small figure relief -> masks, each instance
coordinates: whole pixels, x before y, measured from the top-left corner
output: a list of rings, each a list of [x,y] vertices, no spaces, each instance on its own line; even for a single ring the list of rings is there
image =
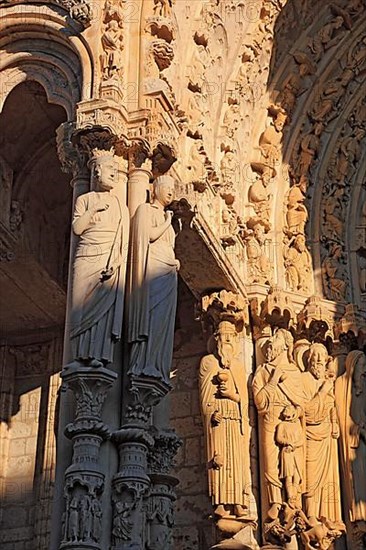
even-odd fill
[[[225,200],[227,204],[231,204],[235,201],[237,184],[239,183],[240,179],[240,167],[235,152],[228,150],[230,151],[226,151],[221,161],[220,165],[222,180],[223,184],[221,188],[221,195]]]
[[[341,241],[344,229],[344,210],[345,190],[342,186],[334,189],[331,195],[324,198],[323,205],[323,213],[324,219],[323,228],[324,234],[328,239],[337,241],[337,242]]]
[[[222,217],[221,232],[220,238],[222,243],[224,247],[231,246],[235,245],[237,241],[237,236],[239,232],[239,228],[238,224],[237,215],[234,211],[229,208],[224,208],[222,212]]]
[[[345,271],[345,261],[341,245],[335,242],[331,247],[327,256],[322,263],[322,273],[325,292],[327,297],[332,300],[336,300],[345,301],[347,294],[347,285],[348,277]]]
[[[257,172],[256,181],[250,186],[248,194],[249,201],[253,204],[254,211],[260,220],[270,228],[271,202],[272,195],[269,191],[269,187],[271,182],[276,175],[276,171],[270,166],[262,164],[256,164],[252,163],[252,169]]]
[[[305,236],[300,234],[285,242],[284,256],[286,272],[286,282],[289,289],[295,292],[298,291],[308,294],[311,292],[312,282],[312,262],[310,253],[307,248]]]
[[[336,117],[340,107],[341,100],[345,94],[348,85],[355,75],[351,69],[345,69],[342,76],[336,79],[331,80],[325,84],[320,95],[320,99],[314,102],[314,105],[311,112],[309,115],[312,120],[319,122],[327,123],[331,120]]]
[[[261,135],[259,141],[259,147],[263,157],[268,165],[274,169],[279,164],[281,156],[281,145],[284,127],[287,121],[287,115],[282,108],[273,106],[268,110],[272,117],[271,123]]]
[[[190,65],[189,64],[187,77],[189,82],[188,87],[193,92],[197,92],[201,93],[205,91],[204,87],[206,80],[205,73],[208,66],[208,54],[206,48],[202,45],[196,44],[193,50],[193,53]]]
[[[311,131],[304,136],[301,140],[299,149],[298,170],[298,175],[306,177],[313,164],[319,150],[320,144],[320,137],[323,131],[324,127],[323,123],[318,122],[314,124],[314,125]]]
[[[123,51],[124,47],[123,40],[123,6],[121,0],[107,0],[105,4],[104,13],[104,31],[101,39],[104,52],[101,56],[102,77],[104,81],[113,80],[121,81],[123,70]]]
[[[118,165],[112,153],[105,151],[96,151],[90,163],[92,191],[80,196],[76,201],[72,226],[74,234],[78,237],[73,265],[71,300],[70,335],[71,358],[75,361],[70,365],[76,366],[81,364],[94,367],[99,367],[112,362],[114,344],[121,336],[124,295],[126,260],[125,255],[128,247],[129,227],[129,215],[127,207],[121,203],[115,192],[118,175]]]
[[[200,187],[206,188],[207,184],[207,178],[206,157],[201,140],[194,140],[190,149],[187,165],[187,169],[189,172],[189,181],[194,184],[198,189],[198,191]]]
[[[308,211],[304,204],[305,198],[302,187],[305,183],[306,186],[306,180],[302,177],[302,185],[295,185],[291,187],[288,195],[287,204],[286,220],[287,226],[285,232],[289,237],[299,235],[305,235],[305,227],[308,217]]]
[[[310,41],[309,46],[310,51],[312,52],[314,60],[317,64],[327,51],[336,45],[342,39],[349,28],[350,28],[348,19],[341,15],[336,15],[330,22],[326,23]]]
[[[307,54],[298,51],[293,54],[294,59],[298,66],[297,70],[290,73],[283,83],[283,88],[278,101],[289,116],[291,115],[295,107],[297,99],[303,92],[308,89],[311,83],[311,79],[310,76],[316,74],[316,65],[311,60]]]
[[[129,295],[129,317],[128,340],[131,345],[130,362],[128,374],[136,376],[146,376],[156,378],[170,386],[170,371],[172,359],[177,293],[177,272],[180,265],[174,254],[175,233],[171,223],[173,213],[165,208],[170,205],[174,197],[174,179],[166,174],[154,180],[154,198],[152,204],[143,204],[139,206],[132,220],[131,253],[129,265],[131,266]]]
[[[361,157],[362,148],[361,146],[361,142],[366,133],[364,128],[355,128],[353,135],[349,135],[342,138],[339,145],[335,175],[335,180],[341,184],[344,184],[346,180],[350,180],[354,173],[357,164]]]
[[[173,0],[154,0],[154,4],[153,11],[155,17],[171,18],[172,12]]]
[[[63,519],[63,542],[99,543],[101,535],[102,510],[100,501],[96,496],[87,494],[79,494],[68,498],[66,509]]]
[[[254,223],[254,225],[245,232],[244,237],[246,247],[246,251],[248,263],[247,273],[250,284],[267,284],[271,285],[273,282],[273,266],[268,256],[268,243],[263,222],[259,221]]]
[[[235,142],[237,137],[237,133],[240,125],[241,120],[240,109],[240,105],[236,103],[230,103],[225,113],[223,120],[223,126],[225,129],[225,141],[224,146],[228,148],[235,149]]]
[[[9,225],[10,229],[13,233],[17,233],[20,231],[22,223],[23,223],[23,210],[22,210],[20,202],[12,199],[10,207],[10,212]]]
[[[358,350],[349,352],[346,361],[346,371],[337,379],[335,387],[336,402],[340,427],[340,451],[344,485],[343,499],[345,499],[346,523],[352,537],[352,549],[360,550],[364,547],[362,537],[366,532],[366,407],[366,386],[365,382],[366,374],[366,357],[363,352]]]
[[[286,494],[286,501],[291,508],[301,508],[301,486],[303,471],[302,455],[304,444],[304,436],[300,418],[302,414],[301,408],[291,405],[286,406],[281,414],[281,421],[277,427],[275,438],[277,443],[280,448],[280,477],[283,481]]]
[[[207,456],[209,491],[217,518],[228,518],[233,519],[244,518],[248,516],[250,477],[249,463],[248,414],[248,392],[244,366],[237,357],[238,353],[238,336],[234,325],[227,321],[221,321],[215,335],[216,345],[214,352],[202,358],[199,373],[199,381],[201,408],[203,417]]]

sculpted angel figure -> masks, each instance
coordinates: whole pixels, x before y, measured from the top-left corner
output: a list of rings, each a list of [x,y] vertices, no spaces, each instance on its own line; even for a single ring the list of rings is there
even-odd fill
[[[138,376],[143,375],[159,379],[169,385],[169,377],[172,359],[177,293],[177,272],[180,265],[174,254],[175,233],[171,223],[173,212],[164,209],[174,200],[174,179],[167,174],[154,179],[154,202],[140,205],[132,219],[130,264],[128,341],[131,345],[130,355],[129,374]]]
[[[118,164],[111,152],[97,150],[90,162],[92,191],[82,195],[76,200],[72,226],[74,234],[78,237],[73,264],[71,300],[70,335],[71,354],[75,364],[83,364],[94,367],[99,367],[113,361],[113,345],[121,336],[125,282],[126,256],[129,234],[129,215],[127,206],[122,204],[115,191],[118,174]]]

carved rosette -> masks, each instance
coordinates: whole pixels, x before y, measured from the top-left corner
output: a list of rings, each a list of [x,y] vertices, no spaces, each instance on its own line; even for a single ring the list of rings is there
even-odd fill
[[[86,367],[64,369],[61,375],[65,385],[74,395],[76,404],[75,421],[66,426],[65,435],[72,440],[73,448],[72,464],[66,469],[64,489],[66,507],[63,517],[63,531],[60,549],[74,549],[101,550],[100,541],[102,530],[102,511],[100,499],[104,488],[105,475],[99,462],[100,445],[111,436],[107,426],[102,422],[102,410],[107,394],[117,377],[116,373],[104,368],[94,369]]]

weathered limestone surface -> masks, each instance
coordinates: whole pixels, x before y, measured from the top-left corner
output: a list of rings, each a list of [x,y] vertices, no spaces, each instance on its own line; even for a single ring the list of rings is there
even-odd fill
[[[8,550],[160,550],[282,548],[289,550],[362,550],[366,535],[365,454],[366,214],[365,159],[366,127],[366,9],[364,0],[254,0],[175,1],[171,0],[0,0],[0,476],[1,548]]]

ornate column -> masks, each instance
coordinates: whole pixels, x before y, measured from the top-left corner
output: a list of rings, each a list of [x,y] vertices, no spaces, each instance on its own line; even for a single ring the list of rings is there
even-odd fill
[[[182,442],[173,430],[159,430],[153,427],[150,429],[154,439],[154,444],[150,451],[148,458],[148,465],[151,484],[147,507],[148,546],[149,550],[159,550],[162,548],[170,550],[172,541],[172,530],[174,523],[174,503],[176,499],[176,495],[174,489],[178,482],[177,478],[169,474],[176,454]]]
[[[112,499],[114,508],[112,532],[112,550],[142,550],[145,546],[147,541],[146,526],[146,509],[144,500],[147,496],[151,484],[147,466],[148,455],[154,445],[154,439],[150,432],[152,409],[168,391],[167,386],[152,379],[143,379],[145,380],[132,379],[130,389],[131,397],[127,406],[123,427],[112,435],[119,451],[119,470],[113,480],[113,490]]]
[[[108,528],[110,508],[103,494],[106,483],[111,475],[109,471],[111,458],[107,452],[101,452],[101,445],[110,438],[111,430],[102,420],[102,410],[107,393],[114,385],[121,367],[116,364],[115,343],[121,337],[126,261],[125,255],[128,248],[129,214],[125,203],[124,181],[120,182],[125,166],[114,155],[114,147],[117,137],[110,129],[102,126],[71,124],[61,127],[58,138],[60,156],[65,166],[73,170],[74,200],[74,216],[70,259],[66,329],[65,327],[64,370],[61,375],[63,382],[61,394],[56,489],[53,514],[52,550],[68,548],[105,549]],[[116,427],[119,422],[119,410],[116,420],[110,413],[104,416]],[[89,165],[92,170],[92,192],[89,192],[90,182]],[[103,239],[97,247],[98,231],[102,231]],[[109,235],[110,242],[106,242],[105,235]],[[91,240],[87,235],[94,230]],[[119,409],[119,399],[114,408]]]
[[[102,550],[101,541],[103,515],[101,497],[103,492],[105,476],[99,460],[100,447],[103,441],[107,440],[110,436],[109,428],[103,422],[101,417],[103,405],[108,391],[116,380],[117,374],[105,368],[95,369],[88,367],[72,367],[63,372],[61,376],[67,388],[71,390],[76,402],[75,420],[66,426],[65,434],[72,441],[73,449],[73,456],[71,465],[66,469],[64,486],[66,505],[66,509],[62,518],[62,538],[60,549],[73,549]]]

